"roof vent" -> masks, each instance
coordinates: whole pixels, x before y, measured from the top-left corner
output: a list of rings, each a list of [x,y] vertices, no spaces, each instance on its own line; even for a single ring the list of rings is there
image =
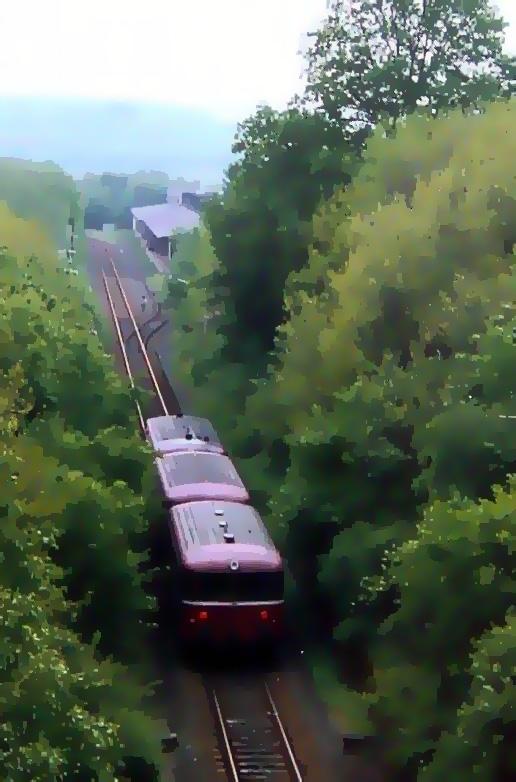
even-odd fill
[[[219,526],[224,529],[226,529],[228,525],[227,526],[227,521],[222,519],[223,520],[219,520]]]
[[[186,431],[185,439],[189,440],[193,439],[193,435],[191,433],[189,428],[187,428],[187,433]]]
[[[232,571],[234,571],[238,570],[239,566],[239,565],[238,561],[234,560],[232,560],[229,566]]]
[[[224,513],[223,509],[215,509],[215,511],[214,511],[216,516],[222,516]]]
[[[224,533],[224,539],[226,543],[234,543],[235,541],[234,534],[230,533]]]

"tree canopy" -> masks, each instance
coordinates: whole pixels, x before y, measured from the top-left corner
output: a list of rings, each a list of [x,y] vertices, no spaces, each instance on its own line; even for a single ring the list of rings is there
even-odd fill
[[[212,416],[282,551],[289,567],[299,623],[331,652],[338,672],[355,686],[354,703],[380,735],[388,735],[388,759],[395,778],[424,780],[454,775],[502,782],[506,760],[512,623],[507,568],[513,546],[512,510],[514,487],[507,477],[515,472],[513,371],[515,202],[516,196],[510,161],[515,124],[515,100],[482,104],[480,113],[463,113],[460,108],[436,118],[417,113],[397,123],[396,132],[387,138],[382,127],[375,129],[352,176],[312,200],[312,218],[303,239],[305,261],[298,264],[285,257],[282,276],[275,265],[264,267],[282,289],[281,311],[266,326],[273,341],[256,347],[260,322],[241,320],[237,307],[272,300],[263,280],[244,262],[269,234],[244,232],[236,215],[249,208],[249,218],[273,206],[277,215],[298,196],[276,191],[264,205],[252,193],[273,153],[275,126],[266,111],[239,144],[244,158],[230,174],[224,199],[208,216],[202,247],[191,244],[184,261],[203,256],[203,271],[190,271],[192,281],[178,307],[177,345],[189,358],[189,370],[196,383],[198,409]],[[483,689],[477,670],[500,644],[487,713],[474,716]],[[214,306],[220,307],[219,319],[203,338],[202,317]],[[483,735],[481,760],[466,741]],[[236,220],[217,223],[230,205]],[[264,147],[254,135],[261,124]]]
[[[242,156],[230,169],[222,201],[208,206],[205,211],[205,219],[217,257],[221,262],[214,275],[212,289],[222,291],[230,299],[234,314],[234,320],[220,325],[219,331],[225,336],[224,361],[245,363],[252,373],[260,374],[266,355],[273,347],[276,328],[284,320],[283,292],[286,279],[291,272],[302,269],[306,265],[311,235],[313,214],[322,200],[329,197],[336,185],[348,181],[355,163],[337,131],[320,118],[292,108],[284,112],[276,112],[266,106],[260,108],[255,115],[240,125],[233,150]]]
[[[139,440],[131,399],[94,332],[91,307],[84,305],[86,289],[82,277],[70,275],[40,225],[16,217],[0,203],[0,221],[4,246],[0,251],[2,274],[0,286],[0,437],[3,447],[0,463],[3,488],[1,506],[0,550],[3,562],[0,580],[0,612],[3,631],[0,652],[0,683],[3,719],[0,734],[0,777],[7,780],[113,779],[129,756],[139,756],[151,765],[160,765],[159,725],[145,713],[142,680],[151,678],[141,663],[147,640],[145,621],[155,606],[145,591],[140,565],[145,555],[147,520],[140,492],[150,495],[151,457]]]
[[[323,635],[332,627],[341,658],[367,658],[382,622],[396,606],[396,589],[384,590],[381,601],[360,602],[362,580],[381,571],[382,552],[406,544],[426,502],[451,501],[456,493],[470,501],[491,500],[493,484],[502,483],[516,467],[513,426],[516,407],[509,377],[513,368],[514,288],[515,188],[507,161],[515,126],[515,106],[501,103],[487,107],[484,115],[465,117],[457,112],[445,120],[412,117],[390,141],[378,131],[365,152],[364,165],[343,198],[334,197],[323,220],[325,254],[314,250],[308,266],[328,267],[326,295],[298,293],[286,324],[281,327],[275,366],[247,402],[246,419],[260,434],[247,470],[269,495],[269,524],[283,548],[312,618]],[[479,548],[469,554],[462,544],[456,549],[457,569],[448,590],[446,617],[460,635],[461,657],[449,662],[459,667],[458,683],[463,682],[469,646],[491,622],[502,625],[508,605],[504,590],[493,588],[493,603],[485,603],[485,615],[473,608],[470,625],[465,621],[463,602],[475,607],[479,601],[465,577],[471,571],[470,556],[481,562]],[[437,721],[432,727],[428,699],[444,673],[438,662],[447,632],[435,619],[435,648],[414,672],[413,705],[420,715],[421,735],[449,729],[450,704],[436,702]],[[417,655],[403,663],[409,624],[403,637],[397,634],[368,686],[381,692],[383,669],[399,664],[399,688],[407,687]],[[435,741],[391,740],[407,754],[396,756],[397,770],[420,757],[427,763],[426,749],[435,746]],[[401,699],[390,690],[381,708],[371,715],[381,733],[389,708],[392,725],[405,724],[394,707]],[[415,614],[422,617],[430,575],[410,592]],[[496,534],[483,524],[494,559],[484,567],[503,568],[505,553],[497,551]],[[411,148],[420,150],[417,168],[411,172]],[[501,753],[493,744],[489,769]],[[455,709],[466,691],[458,684]],[[434,604],[445,620],[442,596]],[[460,653],[458,635],[451,647]],[[288,451],[278,463],[279,447]],[[396,171],[397,183],[385,175]],[[481,513],[495,512],[489,503]],[[451,534],[433,530],[444,539]]]
[[[0,158],[0,202],[5,201],[12,212],[19,217],[37,222],[39,230],[43,229],[54,246],[61,249],[67,245],[67,228],[70,217],[76,218],[77,229],[82,216],[79,204],[79,197],[71,176],[65,174],[60,167],[52,163],[36,163],[32,161],[13,158]]]
[[[500,95],[509,96],[514,90],[514,59],[503,54],[502,47],[506,25],[488,0],[354,0],[332,0],[326,20],[319,30],[312,34],[313,42],[307,53],[307,89],[303,100],[314,105],[329,119],[345,129],[346,134],[362,140],[376,124],[385,119],[392,129],[402,117],[426,106],[433,115],[456,105],[465,108]]]

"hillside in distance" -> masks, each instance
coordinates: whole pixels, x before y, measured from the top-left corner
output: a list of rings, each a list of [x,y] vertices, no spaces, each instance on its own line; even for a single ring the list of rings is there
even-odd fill
[[[172,176],[200,180],[203,187],[222,182],[224,170],[231,161],[231,146],[237,125],[221,122],[206,113],[190,109],[155,104],[76,99],[4,97],[0,96],[0,156],[54,161],[75,178],[81,178],[86,172],[99,173],[105,172],[126,173],[138,170],[161,170]]]

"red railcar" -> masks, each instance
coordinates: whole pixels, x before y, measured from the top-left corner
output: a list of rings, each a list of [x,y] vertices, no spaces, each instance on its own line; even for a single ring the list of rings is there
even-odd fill
[[[273,642],[281,639],[283,632],[284,582],[282,561],[257,511],[249,505],[225,501],[197,501],[178,505],[170,511],[169,526],[177,560],[177,586],[180,598],[179,621],[180,636],[185,642],[218,643],[237,641],[246,643]]]

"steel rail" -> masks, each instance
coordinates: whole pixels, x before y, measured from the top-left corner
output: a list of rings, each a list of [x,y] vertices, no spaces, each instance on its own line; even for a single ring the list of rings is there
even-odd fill
[[[125,366],[129,379],[131,387],[134,389],[136,388],[130,366],[121,330],[118,321],[114,304],[104,270],[102,270],[103,281],[113,321],[121,350]],[[135,400],[137,410],[141,429],[145,435],[145,424],[141,408],[138,400]]]
[[[291,746],[287,736],[273,698],[266,680],[264,682],[265,691],[275,719],[281,734],[283,740],[284,746],[287,750],[293,772],[294,772],[297,782],[303,782],[302,777]]]
[[[282,722],[276,705],[267,682],[262,680],[261,684],[264,688],[266,697],[264,702],[268,723],[273,729],[274,725],[279,731],[279,751],[278,758],[282,757],[283,769],[278,773],[287,775],[294,782],[303,782],[303,778]],[[230,773],[229,782],[242,782],[246,779],[255,778],[250,769],[240,769],[239,749],[233,749],[233,740],[230,736],[218,697],[215,689],[212,685],[209,690],[215,709],[217,720],[217,725],[220,729],[223,741],[220,746],[223,758],[227,761],[227,769]],[[270,767],[263,769],[260,773],[275,775],[275,771]]]
[[[233,778],[231,782],[240,782],[239,776],[233,756],[233,753],[231,747],[224,720],[216,693],[214,689],[212,689],[212,695],[216,710],[225,746],[225,753],[229,762],[231,773]]]
[[[155,390],[163,409],[165,415],[170,415],[170,414],[167,408],[154,372],[149,360],[147,351],[142,339],[139,328],[133,314],[114,263],[112,259],[110,260],[117,284],[128,314],[130,318],[141,349],[144,360]]]

